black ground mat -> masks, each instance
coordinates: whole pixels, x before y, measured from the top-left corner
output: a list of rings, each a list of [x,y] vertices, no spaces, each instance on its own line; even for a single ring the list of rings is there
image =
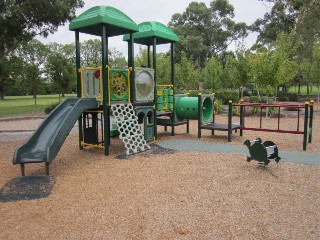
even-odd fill
[[[150,155],[167,154],[173,154],[173,153],[178,151],[176,150],[165,148],[153,143],[154,144],[150,144],[151,149],[149,150],[131,155],[128,156],[124,153],[117,156],[116,155],[116,159],[128,159],[132,156],[136,156],[137,155],[145,157],[149,157]]]
[[[55,180],[53,176],[29,176],[27,177],[18,177],[11,180],[3,186],[0,190],[0,202],[12,202],[22,200],[32,200],[37,199],[44,198],[49,196],[53,188]]]

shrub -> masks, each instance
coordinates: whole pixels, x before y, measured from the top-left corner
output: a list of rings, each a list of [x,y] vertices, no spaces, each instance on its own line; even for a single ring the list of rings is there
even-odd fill
[[[264,97],[252,96],[249,98],[249,103],[267,103],[267,98]]]
[[[291,101],[295,102],[299,101],[299,98],[297,94],[288,94],[288,100]]]
[[[279,93],[278,91],[277,98],[278,96],[278,101],[287,101],[290,99],[285,95],[287,94],[281,91]]]
[[[52,103],[45,108],[45,113],[48,114],[60,104],[59,102],[54,102],[56,103]]]
[[[268,103],[267,98],[265,97],[260,98],[256,96],[252,96],[254,97],[250,97],[249,102],[252,103]],[[270,115],[274,114],[277,110],[277,108],[275,107],[270,107],[266,108],[268,109],[268,115]],[[258,114],[260,110],[260,107],[252,107],[252,113],[254,114]],[[270,103],[271,103],[273,102],[268,102]]]
[[[226,104],[230,101],[228,100],[232,100],[232,102],[238,102],[239,100],[238,92],[233,90],[220,90],[215,92],[216,94],[216,98],[221,100],[223,104]]]

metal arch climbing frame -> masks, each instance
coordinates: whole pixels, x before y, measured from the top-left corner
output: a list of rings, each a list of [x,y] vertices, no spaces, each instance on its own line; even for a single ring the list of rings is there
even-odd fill
[[[303,150],[306,151],[307,145],[307,140],[310,144],[312,142],[313,112],[313,100],[304,104],[270,104],[248,103],[244,103],[242,102],[238,104],[233,104],[229,105],[229,113],[231,108],[234,106],[240,106],[240,136],[243,136],[243,130],[263,131],[268,132],[286,133],[293,134],[303,134]],[[297,130],[288,130],[280,129],[280,108],[296,108],[298,112],[297,126]],[[274,107],[278,108],[278,120],[277,129],[270,129],[262,127],[262,109],[268,107]],[[260,124],[259,128],[249,127],[245,126],[245,107],[260,107]],[[300,112],[303,108],[305,112],[304,117],[304,126],[303,130],[300,130]],[[232,116],[229,115],[228,120],[231,121]],[[309,134],[309,139],[308,137]]]

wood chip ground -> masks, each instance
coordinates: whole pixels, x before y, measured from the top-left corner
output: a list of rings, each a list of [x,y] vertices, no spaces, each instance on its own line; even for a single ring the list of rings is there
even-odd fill
[[[71,132],[57,157],[52,163],[50,171],[55,179],[53,190],[47,198],[32,200],[0,203],[0,239],[256,239],[320,239],[320,167],[281,162],[277,165],[274,161],[265,169],[257,168],[257,162],[246,162],[246,155],[197,152],[159,152],[162,154],[140,154],[124,159],[116,158],[126,151],[119,139],[111,139],[110,156],[104,156],[102,149],[87,148],[83,151],[78,150],[78,132]],[[233,140],[231,144],[242,145],[245,140],[260,137],[264,140],[272,140],[278,145],[280,157],[281,150],[292,151],[302,151],[302,135],[246,131],[241,138],[238,133],[233,135]],[[20,176],[20,168],[11,164],[14,149],[22,144],[25,140],[9,139],[0,143],[0,188],[14,178]],[[191,121],[190,134],[185,134],[185,126],[179,126],[174,137],[159,128],[159,141],[178,139],[190,139],[197,140],[197,121]],[[0,122],[0,131],[4,129],[35,129],[40,120],[22,120],[11,122]],[[320,117],[316,116],[314,120],[313,141],[307,148],[307,153],[320,153]],[[227,149],[227,133],[217,131],[213,137],[210,131],[203,131],[203,136],[200,141],[215,143],[225,143]],[[31,176],[44,176],[44,164],[26,164],[26,175]],[[296,118],[281,118],[281,125],[288,129],[297,127]],[[277,119],[262,119],[266,127],[277,127]],[[255,125],[260,119],[256,117],[246,118],[247,124]],[[227,123],[226,116],[217,116],[216,122]]]

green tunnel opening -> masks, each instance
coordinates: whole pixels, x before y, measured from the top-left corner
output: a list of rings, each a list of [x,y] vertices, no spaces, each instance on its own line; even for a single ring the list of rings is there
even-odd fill
[[[213,102],[211,98],[210,97],[206,97],[203,102],[202,107],[202,120],[203,122],[207,122],[211,120],[213,111]]]
[[[197,97],[181,97],[176,100],[176,114],[178,118],[183,119],[193,119],[197,120],[198,118],[199,111],[198,106],[198,102],[199,98]],[[205,97],[202,101],[202,122],[207,122],[211,120],[212,119],[213,105],[213,100],[209,97]]]

